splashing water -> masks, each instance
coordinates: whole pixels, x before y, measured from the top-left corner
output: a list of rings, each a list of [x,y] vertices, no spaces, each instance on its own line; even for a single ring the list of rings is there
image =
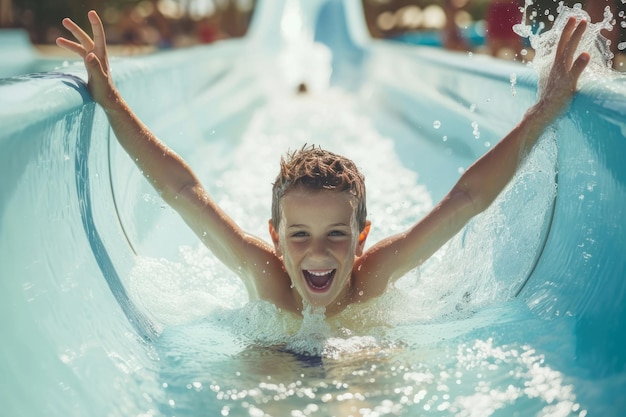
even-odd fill
[[[140,258],[131,276],[131,292],[165,329],[157,348],[164,362],[160,376],[168,385],[154,398],[163,414],[195,415],[200,411],[217,415],[380,415],[412,414],[475,416],[521,413],[525,415],[582,416],[586,413],[563,374],[546,364],[544,356],[533,349],[534,340],[516,336],[520,328],[546,326],[528,315],[524,307],[510,302],[528,271],[530,258],[537,252],[556,191],[556,135],[550,130],[541,140],[509,186],[485,213],[475,219],[419,269],[410,272],[378,299],[349,306],[335,317],[325,318],[323,308],[304,307],[302,317],[284,312],[266,301],[248,301],[244,285],[203,247],[180,247],[180,260]],[[331,89],[325,93],[276,100],[255,112],[242,139],[231,147],[228,164],[192,163],[200,168],[199,177],[212,178],[209,192],[243,229],[264,237],[270,202],[270,186],[281,154],[304,143],[314,143],[355,160],[365,175],[368,189],[368,210],[374,225],[369,243],[406,229],[433,207],[431,196],[415,171],[404,168],[395,153],[393,141],[381,134],[357,99]],[[539,55],[533,66],[544,72],[563,24],[571,14],[585,18],[581,8],[561,8],[553,30],[531,36]],[[581,48],[596,47],[595,66],[605,69],[607,56],[595,42],[605,23],[592,25]],[[568,350],[567,332],[544,331],[538,331]],[[496,322],[501,330],[496,342],[484,331]],[[478,123],[473,122],[468,142],[481,138]],[[444,343],[466,335],[473,335],[461,343]],[[510,74],[511,91],[515,92],[517,75]],[[432,126],[439,129],[442,123],[437,119]]]
[[[531,66],[537,71],[539,78],[539,90],[541,91],[550,71],[559,39],[565,25],[570,17],[575,17],[577,21],[586,20],[589,24],[577,49],[575,56],[585,51],[590,54],[591,59],[579,82],[581,86],[591,78],[601,76],[610,72],[613,55],[609,47],[609,41],[599,33],[603,30],[613,30],[613,16],[609,9],[605,10],[604,19],[599,22],[592,23],[589,14],[582,9],[582,5],[578,3],[571,8],[560,3],[557,10],[558,15],[554,20],[553,26],[548,30],[542,33],[543,25],[537,25],[535,21],[536,16],[533,12],[529,17],[528,12],[533,4],[533,0],[526,0],[521,24],[514,25],[513,29],[521,37],[528,38],[535,53]]]
[[[517,83],[517,77],[516,73],[511,73],[509,78],[511,86],[511,92],[514,97],[516,95],[516,91],[515,86]]]
[[[535,254],[555,194],[556,144],[554,132],[548,132],[499,199],[482,215],[476,218],[423,266],[400,279],[384,296],[370,302],[348,306],[341,314],[327,319],[323,310],[306,305],[300,318],[264,301],[248,301],[243,284],[204,248],[180,248],[180,260],[141,257],[131,275],[131,292],[165,329],[156,349],[163,362],[159,378],[167,383],[153,397],[163,415],[368,415],[424,414],[470,416],[520,413],[524,415],[583,416],[584,412],[563,375],[545,363],[543,356],[533,350],[534,341],[516,335],[520,328],[545,325],[525,315],[526,309],[512,302],[504,309],[499,303],[512,298],[528,270],[528,254]],[[369,215],[374,224],[369,243],[406,229],[432,208],[432,198],[417,173],[401,165],[392,140],[380,133],[357,99],[333,90],[322,94],[277,100],[256,111],[239,142],[207,144],[206,152],[190,157],[200,178],[210,178],[210,193],[243,229],[264,237],[270,210],[270,187],[281,154],[304,143],[314,143],[355,160],[367,178]],[[229,147],[229,163],[205,163],[212,147]],[[496,342],[480,330],[496,323],[503,329]],[[561,347],[574,346],[561,335],[545,330],[536,332],[554,338]],[[477,339],[461,343],[444,343],[470,333]],[[476,121],[467,139],[474,142],[481,135]]]
[[[544,216],[554,197],[554,163],[556,151],[553,136],[541,142],[516,179],[491,209],[470,223],[468,227],[420,268],[409,273],[382,297],[367,303],[348,306],[345,311],[321,325],[322,314],[305,308],[304,320],[280,311],[268,302],[248,302],[244,285],[203,246],[180,248],[180,259],[157,259],[142,257],[131,274],[131,292],[162,326],[180,325],[218,314],[238,339],[265,346],[280,345],[297,352],[335,357],[360,349],[386,350],[396,343],[385,338],[385,329],[393,324],[438,321],[469,316],[481,306],[508,299],[515,292],[527,270],[528,256],[533,256],[545,221]],[[428,212],[433,205],[429,192],[419,181],[417,173],[404,167],[395,152],[392,140],[379,134],[357,100],[336,90],[324,94],[277,100],[257,112],[241,142],[232,151],[232,162],[226,166],[190,163],[201,168],[198,175],[205,178],[216,178],[210,192],[218,203],[245,229],[258,236],[265,236],[270,203],[270,188],[280,156],[295,143],[315,143],[356,160],[365,176],[368,188],[368,211],[373,227],[368,240],[370,244],[407,228]],[[512,245],[519,245],[515,259],[500,260]],[[480,134],[475,122],[470,141]],[[530,194],[526,187],[537,189]]]

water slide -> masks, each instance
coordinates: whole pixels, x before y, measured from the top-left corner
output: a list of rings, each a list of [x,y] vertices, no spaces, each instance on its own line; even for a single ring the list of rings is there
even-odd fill
[[[52,71],[0,79],[0,247],[1,323],[0,372],[3,416],[280,415],[415,415],[415,409],[426,415],[620,415],[626,406],[626,298],[625,165],[620,162],[626,150],[626,89],[623,76],[589,77],[576,96],[569,111],[549,134],[526,174],[546,173],[545,178],[517,179],[498,212],[469,225],[441,258],[445,264],[466,250],[471,253],[453,273],[462,277],[439,296],[455,309],[493,287],[500,291],[487,302],[477,302],[464,318],[442,314],[430,322],[422,316],[402,321],[386,338],[403,342],[403,354],[376,342],[377,352],[343,358],[340,365],[237,344],[225,322],[241,325],[241,312],[259,315],[260,307],[247,305],[242,287],[198,247],[197,240],[160,200],[115,141],[103,113],[87,95],[81,63],[69,64]],[[407,220],[394,217],[398,208],[417,207],[416,217],[446,193],[463,169],[515,125],[536,97],[537,78],[533,70],[520,64],[369,39],[357,0],[258,2],[250,32],[245,38],[140,57],[112,59],[114,77],[125,98],[144,121],[211,183],[210,190],[235,218],[262,236],[268,211],[269,185],[281,152],[322,137],[365,165],[372,216],[390,232]],[[490,239],[483,228],[495,222],[495,234],[504,236],[483,261],[473,241]],[[355,375],[401,384],[390,390],[388,385],[360,387]],[[292,385],[275,383],[280,365],[298,375]],[[473,280],[472,268],[478,269],[480,284],[455,296],[455,287]],[[266,378],[245,390],[242,374]],[[509,230],[495,220],[500,215],[522,226]],[[204,315],[213,317],[198,327],[183,325]],[[542,193],[534,181],[545,181],[557,192]],[[338,125],[349,132],[348,138],[332,139]],[[308,85],[304,97],[295,93],[300,83]],[[188,259],[181,271],[177,256]],[[298,124],[283,126],[294,115]],[[314,126],[312,134],[297,126]],[[345,112],[339,123],[330,117]],[[168,287],[171,276],[180,286]],[[487,269],[494,280],[483,278]]]

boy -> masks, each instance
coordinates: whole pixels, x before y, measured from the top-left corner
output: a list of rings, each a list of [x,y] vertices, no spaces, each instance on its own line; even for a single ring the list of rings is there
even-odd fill
[[[405,232],[385,239],[364,252],[364,247],[370,228],[366,216],[364,180],[352,161],[314,147],[295,152],[282,161],[279,175],[273,187],[272,217],[268,224],[273,245],[242,231],[213,201],[184,161],[150,132],[128,107],[114,86],[109,70],[104,29],[97,14],[90,10],[88,17],[94,33],[93,39],[68,18],[62,22],[79,42],[58,38],[57,44],[82,56],[88,73],[88,88],[93,98],[104,110],[118,140],[165,201],[174,208],[211,251],[244,281],[251,299],[259,298],[271,302],[282,309],[300,314],[306,304],[324,308],[327,316],[337,314],[349,304],[361,302],[381,295],[390,283],[421,264],[459,231],[474,216],[487,208],[508,183],[543,131],[565,108],[575,91],[578,78],[591,58],[584,52],[574,60],[574,54],[588,23],[570,18],[564,29],[557,47],[554,64],[538,102],[530,108],[520,123],[494,147],[465,171],[455,186],[431,212]]]

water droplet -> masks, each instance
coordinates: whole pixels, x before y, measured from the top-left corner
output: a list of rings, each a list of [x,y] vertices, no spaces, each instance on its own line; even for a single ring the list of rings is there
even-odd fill
[[[445,142],[448,140],[448,137],[444,135],[442,138],[442,141]]]
[[[435,120],[433,123],[433,127],[436,129],[439,129],[441,126],[441,122],[439,120]]]
[[[510,80],[512,95],[515,96],[516,94],[515,86],[517,82],[517,78],[516,73],[511,73],[509,78]]]
[[[473,131],[472,133],[475,139],[479,139],[480,137],[480,132],[478,126],[478,124],[475,120],[471,125],[473,129]]]

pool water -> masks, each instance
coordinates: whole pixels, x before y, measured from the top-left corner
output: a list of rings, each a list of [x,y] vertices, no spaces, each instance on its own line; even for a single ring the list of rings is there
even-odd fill
[[[620,159],[625,149],[624,78],[616,75],[589,76],[567,115],[545,133],[519,173],[491,208],[474,220],[424,265],[401,278],[385,295],[326,320],[319,310],[308,308],[301,319],[263,302],[248,302],[243,284],[208,252],[142,177],[112,136],[103,113],[86,95],[81,64],[64,66],[63,71],[0,80],[0,167],[0,283],[3,344],[0,348],[1,402],[7,415],[206,416],[381,416],[385,415],[526,416],[619,415],[626,406],[625,303],[624,217],[626,173]],[[279,18],[297,13],[299,2],[284,1],[284,15],[261,4],[249,38],[137,58],[112,60],[117,86],[142,119],[190,163],[213,197],[246,230],[266,239],[272,183],[281,155],[308,142],[351,157],[365,174],[372,231],[369,244],[404,229],[424,215],[451,188],[463,170],[515,125],[535,98],[537,77],[524,65],[381,42],[364,42],[358,33],[356,1],[304,3],[317,18],[308,23],[320,44],[299,43],[297,49],[312,47],[306,67],[286,63],[271,44]],[[292,83],[299,76],[308,81],[312,93],[298,96]]]
[[[417,410],[443,414],[486,415],[491,410],[549,413],[555,406],[574,416],[583,411],[564,375],[543,363],[545,357],[520,338],[518,327],[534,320],[512,298],[519,290],[534,261],[555,193],[555,139],[548,134],[516,181],[487,213],[479,217],[423,267],[406,275],[383,297],[366,305],[350,306],[340,316],[325,320],[320,312],[308,311],[303,321],[264,302],[247,302],[244,285],[200,246],[181,246],[177,258],[140,257],[131,274],[130,291],[165,329],[154,346],[162,362],[158,377],[163,389],[155,394],[165,415],[217,414],[288,415],[293,411],[318,415],[381,415],[398,412],[412,414]],[[283,151],[308,141],[347,155],[358,162],[366,177],[373,225],[372,242],[409,226],[432,207],[433,198],[417,172],[407,169],[399,160],[393,142],[374,126],[392,123],[371,114],[351,96],[337,89],[310,97],[293,96],[272,101],[254,113],[240,142],[232,146],[229,166],[215,169],[204,157],[211,154],[211,144],[190,159],[213,185],[210,192],[244,228],[265,237],[270,202],[268,192],[277,163]],[[164,228],[150,238],[161,245],[172,232]],[[495,273],[494,268],[505,262],[514,264],[509,273]],[[470,162],[459,157],[455,175]],[[520,210],[521,193],[528,208]],[[543,393],[544,384],[550,384],[550,393]]]

